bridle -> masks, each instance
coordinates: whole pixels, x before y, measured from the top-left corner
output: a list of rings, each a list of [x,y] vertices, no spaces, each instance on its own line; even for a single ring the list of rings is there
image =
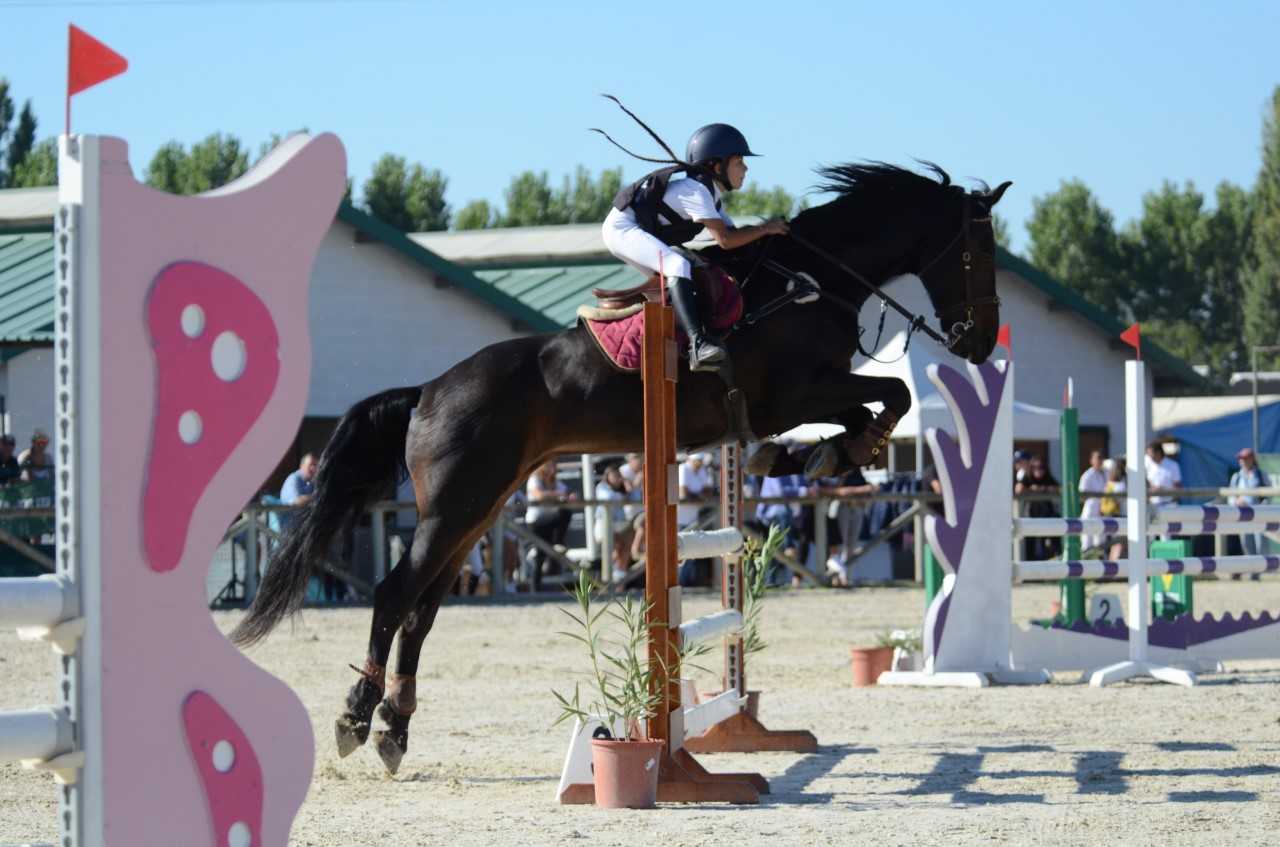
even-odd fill
[[[946,346],[951,349],[951,343],[957,343],[971,331],[975,324],[975,307],[987,305],[999,307],[1001,300],[995,293],[983,296],[975,296],[975,265],[981,264],[994,270],[995,254],[979,250],[971,231],[972,223],[986,223],[992,221],[990,212],[981,217],[974,217],[970,214],[972,206],[971,194],[965,193],[961,229],[937,255],[916,272],[923,281],[927,272],[955,247],[962,238],[964,247],[961,257],[965,278],[965,299],[959,302],[935,311],[935,315],[945,326],[947,314],[960,311],[959,318],[948,329],[948,335],[953,341]]]
[[[883,329],[884,308],[893,308],[909,321],[909,327],[906,342],[909,346],[911,334],[919,330],[953,352],[975,327],[975,308],[986,305],[1000,306],[1000,298],[994,293],[980,296],[975,293],[975,271],[980,267],[990,267],[994,273],[995,253],[980,250],[972,231],[972,224],[991,221],[990,213],[978,218],[971,216],[973,202],[971,194],[965,193],[960,228],[948,243],[915,273],[921,278],[963,241],[961,259],[965,276],[965,299],[936,311],[935,316],[945,325],[949,314],[958,311],[957,319],[946,329],[946,338],[928,326],[923,316],[911,312],[843,260],[799,234],[791,232],[786,236],[860,283],[882,301],[881,324]],[[767,243],[751,272],[761,265],[796,281],[796,274],[773,260],[764,259]],[[860,305],[823,289],[821,296],[836,303],[856,316],[860,313]],[[812,290],[811,285],[801,292],[798,285],[794,296],[788,296],[788,302]],[[768,311],[775,310],[781,303]]]

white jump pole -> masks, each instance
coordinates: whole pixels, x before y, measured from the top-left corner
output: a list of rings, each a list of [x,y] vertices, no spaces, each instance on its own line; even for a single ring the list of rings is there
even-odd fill
[[[1195,685],[1196,678],[1193,672],[1151,662],[1148,657],[1148,619],[1150,615],[1150,603],[1147,561],[1149,557],[1147,533],[1148,525],[1148,506],[1146,473],[1143,459],[1147,432],[1147,415],[1145,363],[1140,360],[1126,362],[1125,373],[1126,401],[1126,453],[1127,529],[1130,566],[1128,570],[1128,608],[1125,616],[1128,629],[1129,659],[1097,670],[1090,677],[1090,686],[1101,687],[1127,679],[1146,676],[1162,681],[1187,686]]]

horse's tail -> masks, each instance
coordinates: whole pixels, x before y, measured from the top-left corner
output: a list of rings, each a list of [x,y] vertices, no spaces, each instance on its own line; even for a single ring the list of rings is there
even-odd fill
[[[310,578],[324,558],[334,537],[359,516],[369,503],[388,495],[405,474],[404,455],[410,417],[421,396],[422,387],[406,387],[385,391],[358,402],[343,416],[320,457],[312,499],[293,514],[293,522],[277,552],[271,557],[249,611],[230,636],[237,645],[246,646],[263,639],[287,616],[299,610]]]

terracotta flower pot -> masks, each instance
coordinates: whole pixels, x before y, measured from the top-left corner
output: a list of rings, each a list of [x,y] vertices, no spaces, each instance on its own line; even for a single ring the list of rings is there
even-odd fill
[[[893,647],[854,647],[850,649],[852,665],[853,687],[862,687],[874,685],[881,673],[889,671],[892,667]]]
[[[604,808],[653,808],[656,801],[660,757],[663,747],[663,741],[621,741],[610,739],[593,739],[591,743],[595,801],[595,805]]]

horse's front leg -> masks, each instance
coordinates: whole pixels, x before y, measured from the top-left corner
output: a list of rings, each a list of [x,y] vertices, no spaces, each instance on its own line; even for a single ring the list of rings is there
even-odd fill
[[[902,380],[891,377],[877,377],[846,373],[833,373],[827,378],[805,386],[797,396],[789,399],[790,408],[801,410],[805,422],[835,423],[845,427],[845,433],[816,445],[789,452],[781,445],[768,441],[750,459],[746,468],[749,473],[776,476],[802,473],[810,479],[832,476],[873,462],[887,446],[894,427],[910,408],[911,401],[909,389]],[[875,402],[883,403],[884,409],[874,416],[865,406]]]

